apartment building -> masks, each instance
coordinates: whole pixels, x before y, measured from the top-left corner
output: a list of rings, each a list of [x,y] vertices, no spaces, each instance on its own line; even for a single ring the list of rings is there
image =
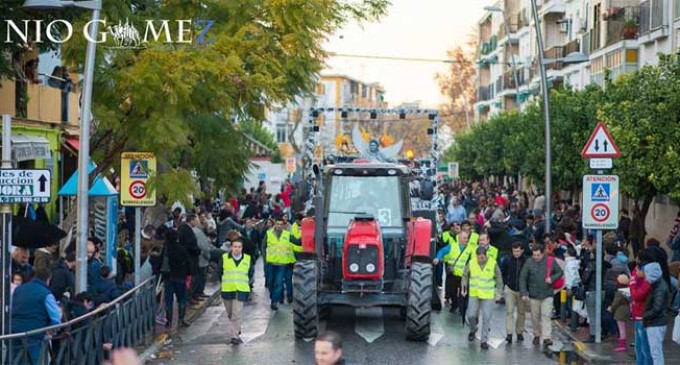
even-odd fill
[[[335,152],[335,139],[338,135],[349,133],[349,127],[343,125],[341,113],[339,109],[344,107],[361,108],[384,108],[384,89],[380,84],[366,82],[341,74],[323,74],[319,77],[314,95],[309,97],[298,97],[294,103],[267,111],[266,124],[270,131],[275,135],[284,156],[292,156],[293,152],[291,142],[302,147],[304,137],[307,133],[309,113],[310,108],[333,108],[337,111],[319,115],[317,122],[320,126],[318,155]],[[289,135],[291,124],[300,123],[293,136]]]
[[[69,73],[66,69],[61,67],[59,56],[52,53],[39,53],[36,46],[25,52],[14,65],[16,76],[12,79],[0,79],[0,115],[8,115],[12,116],[11,146],[13,167],[20,169],[51,169],[53,199],[45,207],[50,219],[55,219],[57,205],[56,193],[65,181],[77,168],[77,157],[79,146],[79,94],[76,87],[77,75]]]
[[[574,53],[581,53],[588,56],[588,62],[570,64],[558,61],[546,65],[549,88],[567,84],[577,88],[582,88],[591,83],[603,86],[607,69],[614,80],[623,73],[632,72],[646,64],[658,63],[657,53],[677,52],[680,36],[680,0],[536,0],[546,59],[558,60]],[[540,92],[540,75],[538,67],[538,49],[530,0],[499,0],[491,11],[487,11],[478,23],[477,84],[477,101],[475,105],[475,121],[483,121],[493,115],[507,110],[520,109]]]

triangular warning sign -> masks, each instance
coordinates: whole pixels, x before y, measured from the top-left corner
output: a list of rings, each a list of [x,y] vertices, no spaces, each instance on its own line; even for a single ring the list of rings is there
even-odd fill
[[[620,152],[606,126],[600,121],[595,128],[588,141],[582,151],[581,154],[583,158],[615,158],[620,156]]]
[[[130,175],[133,176],[144,176],[148,175],[142,163],[138,161],[135,161],[131,163],[130,170]]]
[[[592,198],[595,200],[595,199],[600,200],[609,200],[609,196],[606,191],[602,185],[598,185],[594,194]]]

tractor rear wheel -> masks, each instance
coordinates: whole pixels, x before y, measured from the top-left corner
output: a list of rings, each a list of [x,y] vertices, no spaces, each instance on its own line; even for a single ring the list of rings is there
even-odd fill
[[[319,317],[317,301],[317,278],[316,261],[312,260],[299,261],[295,264],[293,274],[293,301],[294,329],[295,337],[299,339],[314,338],[317,336]]]
[[[431,303],[433,280],[432,273],[433,267],[429,264],[417,262],[412,265],[411,279],[409,285],[409,289],[406,310],[406,339],[413,341],[425,341],[429,338],[430,332]]]

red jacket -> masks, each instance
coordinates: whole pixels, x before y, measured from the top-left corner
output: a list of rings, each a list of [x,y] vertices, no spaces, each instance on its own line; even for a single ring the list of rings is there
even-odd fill
[[[635,271],[633,271],[631,277],[629,284],[631,295],[631,316],[633,320],[642,320],[645,304],[646,299],[649,293],[651,288],[651,284],[645,279],[640,279],[636,277]]]

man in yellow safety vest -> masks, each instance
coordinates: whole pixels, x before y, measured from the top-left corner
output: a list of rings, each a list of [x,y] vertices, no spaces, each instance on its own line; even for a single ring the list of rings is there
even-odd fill
[[[244,302],[248,300],[250,289],[248,273],[251,265],[251,256],[243,253],[243,243],[239,239],[231,242],[230,252],[223,254],[219,267],[221,282],[221,294],[228,318],[227,328],[226,332],[231,344],[236,345],[241,344],[242,341],[239,336],[241,332],[241,322],[242,318],[241,313],[243,308]]]
[[[450,312],[454,313],[460,306],[459,295],[461,280],[465,266],[473,252],[471,247],[468,244],[468,232],[461,231],[458,235],[458,240],[450,240],[448,245],[439,250],[433,263],[436,265],[442,260],[447,264],[446,277],[446,297],[449,298],[451,303]]]
[[[284,229],[284,221],[281,219],[277,219],[274,224],[273,228],[267,231],[266,236],[266,261],[268,268],[269,279],[267,280],[269,287],[271,302],[270,306],[272,310],[278,310],[278,304],[283,302],[284,279],[288,286],[286,289],[288,296],[288,302],[292,304],[292,266],[295,262],[294,252],[296,245],[300,246],[300,241],[292,236],[290,232]]]
[[[487,257],[487,250],[482,247],[478,247],[476,251],[476,257],[471,258],[463,273],[461,292],[464,296],[469,294],[468,305],[466,315],[468,325],[470,329],[468,336],[468,341],[474,341],[478,326],[478,312],[481,308],[482,314],[482,320],[481,347],[484,351],[488,349],[488,340],[494,303],[494,300],[500,299],[503,287],[503,283],[501,271],[495,259]]]
[[[498,250],[495,246],[491,246],[490,241],[489,234],[485,231],[483,231],[479,236],[479,242],[477,247],[483,248],[487,251],[486,252],[487,257],[494,259],[496,261],[498,261]]]

